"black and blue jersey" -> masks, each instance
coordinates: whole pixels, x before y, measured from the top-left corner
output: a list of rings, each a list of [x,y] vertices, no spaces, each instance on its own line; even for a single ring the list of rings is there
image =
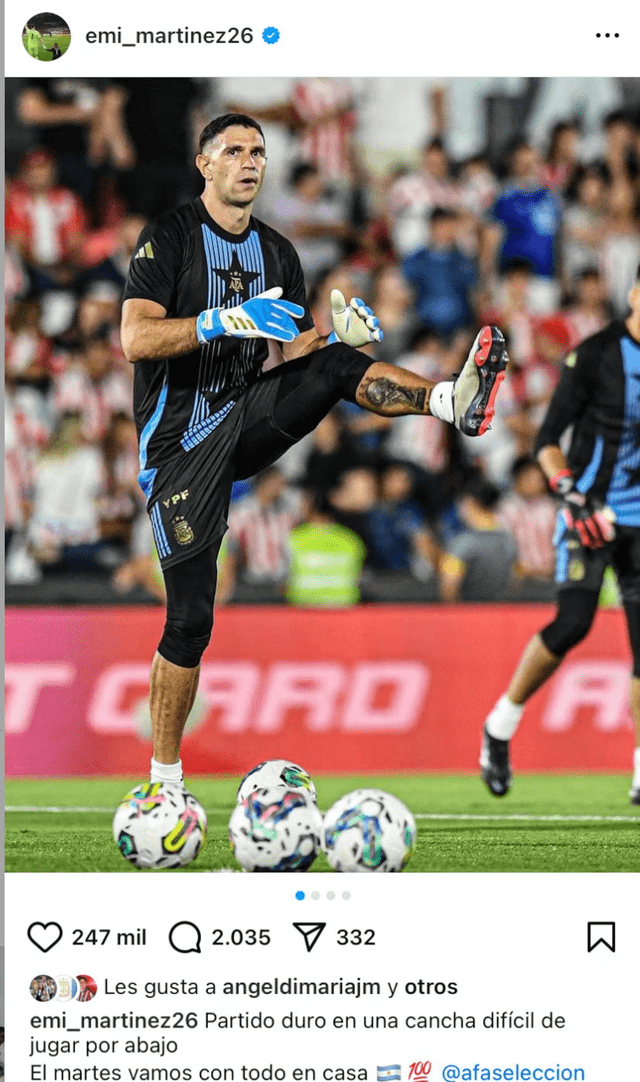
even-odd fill
[[[216,307],[233,307],[275,286],[281,286],[283,298],[305,307],[305,316],[296,322],[301,333],[313,326],[306,302],[302,270],[296,252],[289,241],[253,216],[242,234],[227,233],[209,215],[200,197],[159,217],[143,230],[131,262],[123,299],[149,299],[165,307],[167,318],[195,317],[203,310]],[[269,351],[266,339],[236,339],[225,336],[177,358],[136,362],[134,380],[134,413],[140,444],[141,484],[149,496],[156,468],[192,450],[208,439],[233,411],[239,395],[257,379]]]
[[[573,426],[567,459],[579,490],[598,499],[612,509],[620,526],[640,527],[640,342],[632,337],[624,322],[615,321],[602,331],[584,341],[567,357],[564,369],[536,441],[536,453],[545,446],[559,444],[564,431]]]

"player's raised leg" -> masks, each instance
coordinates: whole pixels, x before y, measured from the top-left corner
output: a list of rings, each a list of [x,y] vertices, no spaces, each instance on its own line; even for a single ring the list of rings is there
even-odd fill
[[[504,378],[508,358],[503,335],[497,327],[485,326],[476,337],[464,366],[457,379],[434,384],[406,370],[384,363],[374,363],[368,368],[358,389],[356,399],[359,405],[373,412],[389,416],[411,413],[432,415],[454,425],[467,436],[480,436],[489,428],[495,412],[495,400],[500,385]]]

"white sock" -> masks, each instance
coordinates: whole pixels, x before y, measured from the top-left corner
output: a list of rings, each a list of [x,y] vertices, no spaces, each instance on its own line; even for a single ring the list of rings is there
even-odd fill
[[[633,786],[635,787],[640,786],[640,746],[634,749],[634,763]]]
[[[429,401],[429,408],[431,415],[451,424],[455,423],[454,422],[453,393],[454,381],[439,382],[432,388]]]
[[[180,760],[173,764],[167,764],[161,763],[152,758],[151,761],[151,769],[150,778],[151,782],[163,782],[179,784],[183,783],[183,777],[182,764]]]
[[[524,710],[524,705],[515,704],[504,694],[497,702],[487,718],[486,723],[486,729],[490,736],[502,740],[510,740],[516,731]]]

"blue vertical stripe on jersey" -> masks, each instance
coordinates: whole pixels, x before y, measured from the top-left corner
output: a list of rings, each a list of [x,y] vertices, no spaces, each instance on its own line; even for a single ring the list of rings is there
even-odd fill
[[[567,578],[569,555],[566,539],[567,529],[566,523],[561,511],[558,511],[556,521],[553,538],[553,544],[556,550],[555,582],[559,584],[565,582]]]
[[[601,464],[604,450],[604,440],[602,436],[598,435],[595,440],[591,460],[576,483],[577,490],[582,493],[587,493],[596,480],[597,474]]]
[[[144,470],[147,464],[147,456],[149,443],[160,422],[165,407],[168,391],[167,374],[164,379],[155,409],[151,417],[143,429],[140,437],[139,450],[139,460],[141,470]]]
[[[220,352],[220,340],[215,340],[203,348],[201,367],[189,424],[183,436],[183,447],[196,446],[219,422],[209,428],[210,408],[205,392],[219,392],[228,387],[238,386],[251,368],[255,344],[254,338],[237,341],[237,355],[226,360],[224,369],[217,364]],[[208,276],[208,308],[222,307],[225,285],[223,278],[215,274],[215,267],[230,269],[235,251],[243,268],[258,275],[248,286],[249,299],[263,292],[266,287],[264,259],[258,233],[254,229],[242,243],[234,243],[220,237],[203,222],[201,229]],[[237,297],[226,301],[224,307],[235,307],[241,301]]]
[[[140,487],[147,503],[148,503],[152,493],[154,481],[157,474],[157,468],[148,468],[140,471],[137,478]]]
[[[156,545],[160,558],[165,558],[171,555],[171,550],[162,521],[158,504],[155,504],[150,511],[150,517]]]
[[[623,425],[615,463],[606,497],[606,502],[616,514],[616,520],[622,525],[640,527],[640,345],[625,335],[620,343],[623,364],[624,382],[624,402]]]

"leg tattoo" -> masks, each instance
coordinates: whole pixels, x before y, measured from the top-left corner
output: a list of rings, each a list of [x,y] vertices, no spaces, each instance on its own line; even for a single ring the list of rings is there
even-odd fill
[[[427,389],[423,387],[416,387],[404,386],[388,378],[382,377],[367,380],[362,390],[363,404],[369,407],[372,411],[384,414],[400,412],[415,413],[424,413],[427,396]]]

